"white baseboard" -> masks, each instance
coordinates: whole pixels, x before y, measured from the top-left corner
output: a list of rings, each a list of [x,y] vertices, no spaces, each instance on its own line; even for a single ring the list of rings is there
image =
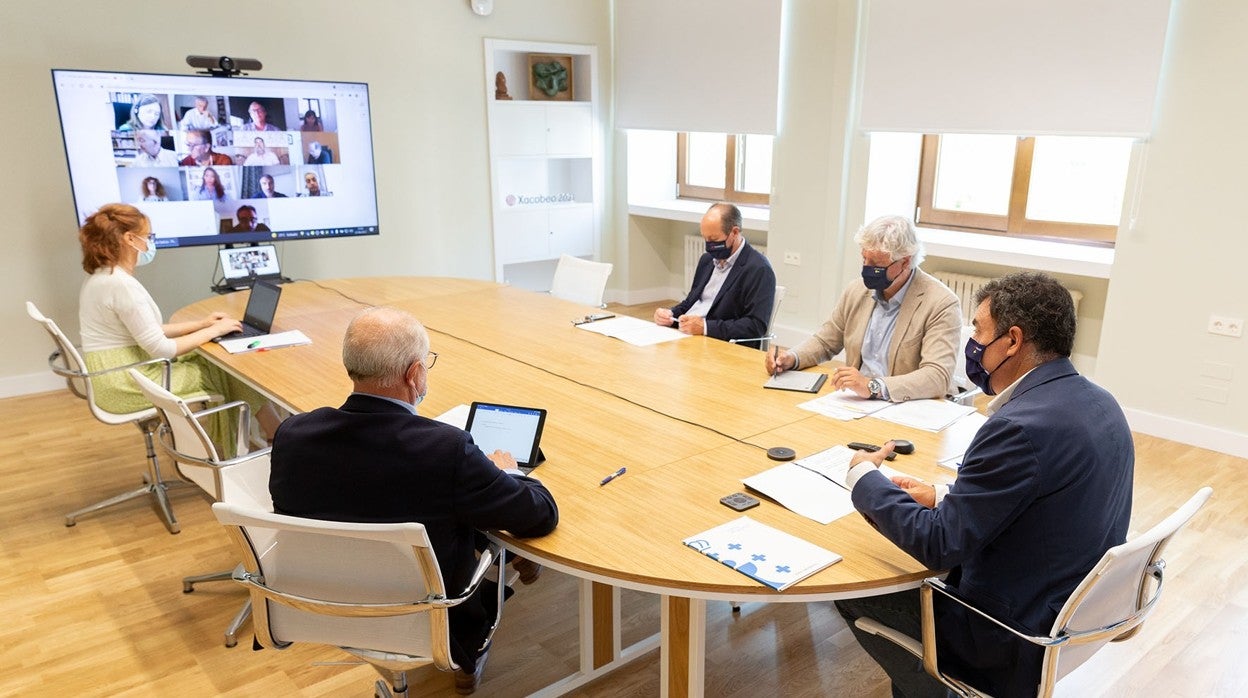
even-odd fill
[[[1154,436],[1243,458],[1248,458],[1248,434],[1210,426],[1131,408],[1123,408],[1131,430]]]
[[[66,388],[66,380],[50,372],[41,372],[41,373],[4,377],[0,377],[0,398],[5,398],[37,393],[48,392]]]

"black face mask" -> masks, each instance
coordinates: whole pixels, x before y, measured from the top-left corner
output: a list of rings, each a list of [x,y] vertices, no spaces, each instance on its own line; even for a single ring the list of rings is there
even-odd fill
[[[729,238],[719,241],[705,241],[705,250],[713,259],[722,261],[727,259],[731,256],[733,251],[728,245]]]
[[[902,260],[896,260],[886,266],[877,266],[863,265],[862,270],[862,276],[864,284],[868,289],[872,290],[881,291],[887,289],[893,281],[888,278],[887,271],[891,266]]]
[[[982,357],[987,348],[1007,334],[1003,332],[987,344],[980,344],[972,338],[968,338],[965,348],[966,366],[967,377],[987,395],[996,395],[990,384],[990,375],[1000,368],[1010,357],[1003,360],[991,371],[986,370],[982,363]]]

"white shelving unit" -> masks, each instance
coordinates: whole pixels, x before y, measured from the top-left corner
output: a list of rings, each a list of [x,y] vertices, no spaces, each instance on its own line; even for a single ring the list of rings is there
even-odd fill
[[[485,73],[490,155],[495,280],[538,291],[547,291],[560,254],[596,259],[599,253],[603,192],[603,155],[596,73],[597,50],[595,46],[485,39]],[[530,55],[571,57],[571,100],[534,99],[530,91]],[[496,75],[500,71],[505,75],[510,100],[495,99]]]

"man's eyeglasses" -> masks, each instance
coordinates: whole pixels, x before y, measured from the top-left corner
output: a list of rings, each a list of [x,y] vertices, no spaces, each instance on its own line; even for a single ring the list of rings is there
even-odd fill
[[[425,361],[425,365],[427,369],[431,369],[436,363],[438,356],[437,352],[429,351],[427,354]]]

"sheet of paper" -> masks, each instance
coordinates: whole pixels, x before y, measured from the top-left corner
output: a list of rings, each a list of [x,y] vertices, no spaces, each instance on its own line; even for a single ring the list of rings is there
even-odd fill
[[[847,482],[847,475],[850,468],[850,462],[856,452],[846,446],[838,445],[792,462],[795,464],[817,473],[833,482],[841,487],[848,489]],[[881,473],[890,478],[902,474],[891,468],[886,464],[882,464],[879,468]]]
[[[800,538],[742,516],[734,520],[687,538],[681,541],[687,546],[770,587],[781,591],[822,569],[841,560],[842,556]]]
[[[747,486],[772,498],[793,512],[823,524],[827,524],[854,511],[849,491],[816,471],[805,468],[790,461],[742,480]]]
[[[960,405],[944,399],[923,399],[891,404],[888,408],[873,414],[876,418],[929,431],[940,431],[960,418],[976,411],[974,407]]]
[[[618,316],[610,319],[576,325],[580,329],[619,339],[636,346],[646,346],[689,337],[675,328],[661,326],[649,321],[627,316]]]
[[[938,464],[956,471],[961,465],[965,452],[974,436],[987,420],[987,416],[976,411],[957,420],[945,430],[941,449],[938,455]]]
[[[250,337],[244,337],[235,339],[223,340],[219,343],[229,354],[234,354],[273,349],[291,346],[311,344],[311,340],[299,330],[291,330],[286,332]]]
[[[461,429],[465,429],[470,410],[470,406],[466,404],[460,404],[433,418],[434,420],[454,426]]]
[[[890,403],[880,400],[874,400],[862,398],[847,390],[839,390],[799,404],[798,407],[829,417],[845,421],[856,419],[869,415],[889,407]]]

